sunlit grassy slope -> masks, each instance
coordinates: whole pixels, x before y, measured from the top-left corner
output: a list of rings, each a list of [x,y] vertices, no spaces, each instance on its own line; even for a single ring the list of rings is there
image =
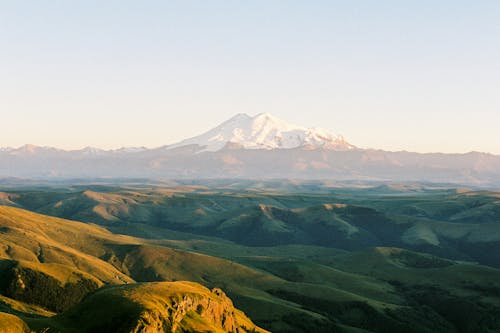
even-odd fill
[[[141,321],[141,312],[166,313],[171,305],[171,295],[162,287],[135,284],[168,281],[192,281],[209,288],[222,288],[240,309],[260,326],[274,332],[492,332],[500,330],[500,270],[469,262],[477,258],[487,258],[473,255],[482,245],[495,249],[497,233],[495,194],[440,191],[436,193],[384,194],[387,188],[357,196],[346,190],[342,193],[314,195],[309,194],[221,193],[151,190],[118,190],[102,193],[96,191],[66,192],[17,192],[2,196],[5,204],[106,225],[106,229],[100,226],[41,215],[14,207],[0,206],[0,311],[14,313],[34,329],[49,327],[56,331],[76,328],[89,331],[108,325],[106,312],[93,310],[91,304],[119,298],[125,300],[119,310]],[[205,322],[195,310],[180,327],[187,330],[218,330],[218,323]],[[450,217],[465,214],[467,206],[483,217],[477,222]],[[450,206],[448,215],[439,212],[431,204],[434,199]],[[74,313],[86,313],[94,319],[79,323]],[[211,292],[197,285],[194,293],[206,297]],[[59,305],[53,295],[63,295],[67,301]],[[34,292],[42,284],[50,287],[44,293]],[[157,308],[140,298],[156,300]],[[459,212],[453,207],[456,201],[461,202]],[[488,258],[495,258],[494,250]]]
[[[498,192],[439,189],[427,189],[417,186],[399,186],[395,185],[361,189],[336,188],[329,191],[308,192],[300,193],[291,185],[293,191],[287,192],[280,183],[281,192],[269,189],[260,191],[229,190],[225,188],[214,190],[202,186],[181,188],[174,187],[147,189],[94,188],[78,191],[21,191],[4,193],[0,198],[5,204],[14,205],[49,215],[101,224],[115,231],[148,238],[158,236],[148,228],[168,229],[171,236],[157,238],[181,238],[193,233],[200,236],[223,238],[247,246],[275,246],[295,244],[327,247],[350,250],[361,250],[368,246],[400,247],[454,259],[473,261],[500,268],[500,204]],[[248,183],[249,187],[260,187],[255,183]],[[172,229],[179,233],[172,236]]]
[[[160,282],[156,283],[144,283],[124,285],[104,288],[88,297],[75,307],[61,315],[46,319],[27,319],[34,329],[49,329],[54,331],[92,333],[97,332],[233,332],[266,332],[257,327],[240,311],[235,309],[230,299],[219,289],[210,290],[198,284],[191,282]]]
[[[239,265],[203,255],[179,252],[158,246],[138,245],[142,240],[112,234],[99,227],[40,215],[11,207],[0,207],[0,236],[2,251],[0,255],[1,291],[5,296],[0,299],[1,309],[20,315],[35,329],[45,330],[48,326],[65,332],[76,332],[78,327],[83,332],[93,332],[104,327],[117,332],[130,332],[139,324],[149,328],[172,319],[169,310],[178,303],[192,296],[206,309],[201,310],[195,306],[181,315],[175,331],[223,331],[228,327],[235,331],[239,328],[256,329],[243,313],[233,308],[230,300],[218,291],[211,292],[196,283],[180,283],[172,285],[138,285],[125,273],[137,275],[139,281],[185,279],[202,280],[211,276],[220,276],[224,266],[241,266],[232,274],[252,278],[252,273],[258,279],[266,279],[265,275]],[[108,316],[123,316],[123,311],[135,306],[141,302],[141,309],[131,326],[113,329],[113,319]],[[128,299],[122,305],[112,304],[109,315],[103,315],[102,309],[94,306],[109,297],[114,298],[116,292]],[[27,305],[36,304],[57,312],[69,310],[65,314],[51,319],[32,319],[32,315],[44,316],[51,315],[49,311]],[[99,299],[93,303],[91,298],[80,304],[83,297],[100,288]],[[86,321],[78,322],[83,309],[94,311]],[[20,325],[21,319],[5,315],[14,328]],[[186,267],[180,269],[184,262],[198,269],[199,273]],[[156,322],[147,322],[147,318],[154,315],[158,317]],[[162,267],[154,268],[160,260],[169,264]],[[176,275],[170,278],[159,275],[171,272]],[[163,301],[163,308],[157,309],[152,306]],[[220,302],[220,307],[213,308],[208,304]],[[116,288],[102,287],[114,283]],[[145,261],[140,269],[138,261]],[[147,272],[152,272],[154,278],[149,277]],[[85,241],[90,245],[85,248]]]
[[[0,312],[0,332],[5,333],[30,333],[30,330],[28,325],[20,318],[11,314]]]

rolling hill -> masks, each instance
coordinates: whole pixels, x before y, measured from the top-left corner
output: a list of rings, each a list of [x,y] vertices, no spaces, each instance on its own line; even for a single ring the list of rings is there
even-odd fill
[[[7,206],[0,207],[0,311],[13,314],[5,319],[20,329],[72,331],[76,327],[83,332],[109,329],[114,317],[128,316],[133,319],[123,327],[123,333],[143,325],[166,325],[177,295],[184,299],[217,297],[209,289],[219,288],[260,327],[275,332],[432,332],[474,332],[498,329],[499,290],[500,270],[470,262],[466,263],[411,251],[417,245],[405,243],[406,235],[422,225],[430,229],[441,242],[437,247],[451,250],[446,240],[451,236],[469,241],[473,249],[477,241],[491,245],[496,236],[458,232],[463,225],[491,227],[491,219],[476,223],[440,221],[392,212],[402,205],[389,205],[395,200],[425,204],[437,199],[455,204],[450,198],[468,200],[473,196],[488,212],[494,206],[494,193],[457,193],[446,190],[398,194],[393,191],[385,198],[368,190],[340,190],[335,194],[278,193],[213,191],[208,188],[118,189],[100,187],[75,192],[71,190],[17,191],[5,193],[1,196]],[[176,321],[185,330],[220,330],[224,324],[190,309],[185,317]],[[117,311],[102,316],[93,304],[106,302],[121,299]],[[85,223],[30,212],[20,207],[82,219]],[[248,318],[230,319],[249,329]],[[96,319],[79,322],[75,312]],[[465,313],[473,313],[473,319],[466,323],[460,320]],[[156,298],[154,305],[145,299]],[[222,303],[227,304],[225,296],[220,296]]]
[[[371,246],[399,247],[429,253],[451,259],[473,261],[500,268],[500,233],[498,192],[477,191],[429,190],[418,188],[384,188],[352,189],[332,188],[329,192],[319,193],[315,191],[291,193],[287,190],[247,190],[222,188],[215,190],[199,185],[192,187],[159,187],[151,189],[100,188],[77,190],[14,191],[3,194],[4,203],[46,214],[76,220],[97,223],[117,232],[148,238],[163,235],[168,238],[174,233],[181,238],[194,234],[200,237],[224,239],[246,246],[274,246],[295,244],[328,247],[349,250],[359,250]]]
[[[245,332],[268,332],[257,327],[240,311],[235,309],[230,299],[219,289],[210,290],[198,284],[191,282],[160,282],[158,283],[144,283],[115,286],[104,288],[86,298],[85,300],[61,315],[45,319],[31,319],[27,320],[30,325],[36,329],[44,329],[46,333],[51,331],[89,333],[100,332]]]

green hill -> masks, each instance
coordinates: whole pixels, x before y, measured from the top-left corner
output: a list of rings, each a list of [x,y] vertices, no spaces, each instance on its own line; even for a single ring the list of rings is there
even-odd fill
[[[131,331],[146,322],[142,313],[156,326],[171,312],[173,295],[212,299],[210,289],[221,288],[235,304],[259,326],[274,332],[494,332],[500,330],[500,270],[476,264],[474,260],[495,266],[499,224],[495,222],[495,193],[439,191],[435,192],[383,189],[384,195],[371,191],[342,190],[335,194],[211,192],[206,189],[149,190],[101,189],[95,188],[91,191],[18,191],[0,196],[6,206],[0,206],[0,312],[15,315],[4,317],[39,331],[50,326],[49,332],[107,331],[115,317],[133,317],[122,329]],[[187,330],[217,331],[221,329],[220,322],[205,321],[198,312],[190,310],[177,327]],[[453,200],[465,200],[472,214],[486,215],[478,223],[450,218],[467,211],[455,209]],[[116,302],[121,305],[115,313],[108,313],[96,303]],[[82,219],[85,223],[30,212],[19,207],[60,216]],[[79,321],[77,314],[85,314],[95,319]],[[175,282],[177,287],[161,287],[163,282]],[[440,201],[444,205],[438,211],[449,211],[451,215],[437,213]],[[470,197],[479,202],[474,209]],[[430,212],[433,201],[436,210]],[[195,285],[178,281],[192,281]]]
[[[46,332],[58,331],[64,333],[77,332],[86,333],[109,332],[123,333],[134,332],[241,332],[268,332],[257,327],[240,311],[234,308],[231,300],[219,289],[210,290],[198,284],[190,282],[161,282],[159,283],[144,283],[116,286],[104,288],[88,297],[78,305],[61,315],[46,319],[33,319],[27,320],[34,329]]]

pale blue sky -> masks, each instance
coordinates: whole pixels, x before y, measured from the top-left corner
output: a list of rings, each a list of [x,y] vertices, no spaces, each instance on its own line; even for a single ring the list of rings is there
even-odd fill
[[[196,135],[241,112],[252,114],[266,112],[303,126],[321,126],[343,135],[354,145],[392,150],[463,152],[474,150],[500,153],[500,0],[461,0],[269,1],[140,1],[0,0],[0,146],[17,146],[28,143],[78,149],[88,145],[106,148],[126,146],[158,146]]]

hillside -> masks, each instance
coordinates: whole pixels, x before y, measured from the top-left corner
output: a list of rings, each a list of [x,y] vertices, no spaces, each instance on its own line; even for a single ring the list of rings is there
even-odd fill
[[[196,331],[199,327],[207,330],[245,332],[243,326],[251,330],[256,328],[242,313],[234,309],[230,300],[218,289],[211,292],[199,285],[182,283],[161,285],[135,284],[135,280],[125,273],[132,274],[142,281],[148,281],[147,274],[148,267],[146,262],[140,269],[135,261],[156,256],[156,251],[147,253],[147,244],[139,255],[134,252],[143,240],[113,234],[99,227],[76,222],[36,214],[15,208],[0,206],[0,237],[2,248],[0,255],[0,292],[5,298],[1,302],[7,311],[19,314],[31,326],[41,330],[50,327],[67,332],[74,332],[76,327],[84,327],[79,323],[72,323],[71,313],[81,313],[82,309],[92,310],[94,307],[85,302],[92,302],[92,298],[86,298],[84,303],[80,303],[84,297],[100,289],[103,293],[97,293],[100,302],[109,297],[117,297],[112,290],[130,296],[132,300],[124,302],[123,307],[113,307],[117,317],[141,299],[140,293],[148,294],[144,299],[150,299],[157,295],[164,303],[159,312],[149,307],[152,303],[142,304],[145,310],[139,313],[134,327],[125,327],[121,330],[112,330],[118,332],[131,332],[142,324],[144,330],[153,327],[157,324],[144,322],[145,318],[156,315],[158,321],[171,322],[179,321],[172,330]],[[86,332],[94,332],[111,323],[104,317],[93,322]],[[173,317],[164,315],[181,301],[190,305],[185,309],[179,309],[179,314]],[[194,271],[184,268],[184,273],[180,270],[172,271],[177,275],[171,278],[176,280],[183,275],[194,281]],[[189,254],[163,248],[158,248],[167,252],[167,256],[171,257],[177,255],[181,264]],[[43,309],[65,314],[49,319],[33,319],[32,315],[45,316],[50,313]],[[119,267],[114,249],[119,253],[125,255],[125,262]],[[28,304],[35,304],[41,307],[34,311],[28,311]],[[203,265],[197,265],[196,261],[188,260],[195,267],[203,270]],[[20,319],[13,319],[7,316],[12,322],[23,323]],[[249,278],[252,271],[248,269],[244,275]],[[108,285],[118,285],[114,288],[109,289]],[[220,264],[212,267],[220,269]],[[214,274],[209,271],[207,276]],[[204,307],[203,312],[198,306]]]
[[[124,333],[133,332],[231,332],[237,333],[252,332],[268,332],[257,327],[240,311],[235,309],[230,299],[219,289],[210,290],[198,284],[190,282],[162,282],[160,283],[144,283],[110,287],[102,289],[88,297],[82,302],[62,315],[56,316],[49,319],[32,319],[26,320],[36,329],[55,330],[64,333],[76,332],[81,333],[108,332]]]
[[[14,314],[18,319],[9,319],[38,330],[48,327],[62,331],[75,327],[91,331],[110,324],[104,318],[100,319],[91,304],[118,297],[123,300],[115,315],[126,313],[133,319],[124,330],[145,323],[143,314],[157,324],[172,307],[172,296],[167,290],[174,290],[189,298],[210,297],[210,290],[219,288],[260,327],[275,332],[446,332],[455,333],[499,330],[500,288],[500,273],[498,269],[452,259],[457,241],[464,240],[473,250],[480,244],[495,246],[495,232],[480,233],[494,224],[496,193],[411,190],[410,194],[398,187],[387,196],[373,195],[374,190],[387,193],[388,189],[357,190],[345,189],[333,194],[242,192],[215,191],[208,188],[121,189],[93,187],[82,191],[56,190],[7,192],[2,196],[11,207],[0,206],[0,311]],[[426,253],[412,251],[417,245],[405,243],[405,236],[421,225],[431,230],[440,241],[435,247],[424,249]],[[482,215],[481,223],[454,222],[445,215],[438,222],[430,204],[439,201],[443,203],[442,211],[463,213],[466,206]],[[179,327],[202,327],[216,332],[221,322],[206,322],[196,313],[191,313]],[[396,200],[426,208],[427,218],[393,212],[403,206]],[[38,214],[18,207],[82,218],[86,223]],[[81,322],[72,313],[86,313],[97,320]],[[173,289],[161,283],[191,280],[195,285],[180,283]],[[442,250],[452,260],[430,254]],[[464,226],[475,226],[475,233],[461,231]],[[466,313],[474,314],[467,324],[461,320]],[[129,298],[157,299],[153,304]],[[91,221],[98,222],[106,227],[87,223]],[[457,200],[465,205],[455,208]]]
[[[195,233],[199,237],[211,237],[222,238],[245,246],[271,246],[296,244],[327,247],[349,250],[360,250],[369,246],[389,246],[430,253],[451,259],[465,260],[500,267],[500,218],[498,192],[476,191],[457,192],[448,190],[428,190],[416,188],[385,188],[351,189],[333,188],[328,191],[332,194],[315,192],[307,188],[297,194],[287,190],[254,190],[250,191],[222,188],[214,191],[200,185],[190,187],[169,187],[150,189],[99,188],[73,191],[20,191],[4,193],[5,203],[46,214],[76,220],[91,222],[103,225],[114,231],[147,238],[164,234],[168,239],[177,231],[176,237],[183,238]]]

